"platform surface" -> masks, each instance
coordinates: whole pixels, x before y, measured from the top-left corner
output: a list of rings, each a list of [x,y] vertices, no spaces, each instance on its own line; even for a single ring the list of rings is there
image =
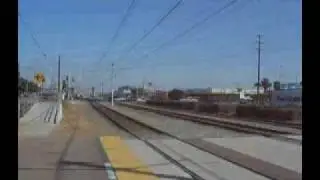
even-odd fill
[[[187,180],[193,178],[187,172],[165,158],[149,147],[144,142],[137,140],[128,140],[116,137],[103,136],[105,137],[100,137],[100,141],[106,156],[106,172],[108,175],[109,179],[116,179],[120,180],[135,179],[183,179]],[[267,178],[262,176],[224,160],[175,140],[168,139],[166,140],[161,139],[157,140],[151,140],[150,142],[189,170],[193,172],[204,179],[217,180],[266,180]]]
[[[234,150],[271,163],[281,166],[300,173],[302,172],[302,146],[294,144],[267,138],[263,137],[240,137],[236,138],[205,138],[205,140]]]

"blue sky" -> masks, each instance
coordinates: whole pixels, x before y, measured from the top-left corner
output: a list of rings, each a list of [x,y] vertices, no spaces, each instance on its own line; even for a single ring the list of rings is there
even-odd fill
[[[263,42],[261,56],[261,76],[272,80],[295,81],[297,77],[301,80],[301,41],[302,37],[301,0],[240,0],[234,5],[209,20],[181,38],[155,52],[151,51],[167,41],[226,4],[228,0],[184,0],[183,4],[178,8],[142,42],[133,51],[126,53],[127,49],[157,22],[176,2],[175,0],[137,0],[135,5],[123,27],[120,29],[118,38],[110,45],[110,41],[131,0],[57,0],[53,1],[45,0],[19,0],[20,13],[27,24],[19,23],[19,58],[22,74],[30,79],[35,71],[43,71],[49,80],[57,74],[57,56],[61,55],[62,74],[66,74],[70,72],[76,79],[81,87],[86,88],[93,86],[99,87],[101,80],[107,90],[110,86],[110,77],[111,63],[115,62],[116,76],[116,85],[128,84],[133,85],[141,85],[143,80],[150,81],[157,87],[165,88],[212,87],[231,87],[238,86],[250,88],[256,80],[257,72],[257,51],[256,34],[261,33]],[[30,35],[31,31],[36,37],[42,50],[48,55],[47,59],[43,58],[40,51],[34,43]],[[101,63],[98,63],[99,59],[109,46],[111,48]],[[146,52],[150,56],[141,59]],[[122,58],[123,54],[128,54]]]

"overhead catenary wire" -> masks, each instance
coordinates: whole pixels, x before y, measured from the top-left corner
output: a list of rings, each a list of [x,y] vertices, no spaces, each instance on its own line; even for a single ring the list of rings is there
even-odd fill
[[[209,15],[205,17],[188,28],[175,36],[171,39],[163,43],[159,46],[151,51],[151,53],[153,53],[165,47],[166,46],[170,45],[170,44],[178,39],[183,37],[189,33],[193,30],[209,20],[211,18],[221,13],[226,9],[230,7],[235,4],[238,0],[231,0],[223,6],[209,14]],[[147,53],[142,56],[138,59],[142,59],[145,58],[149,56],[150,52],[148,53]]]
[[[131,0],[131,3],[130,3],[128,8],[127,8],[125,13],[118,26],[116,30],[114,35],[113,35],[107,48],[105,52],[103,53],[98,62],[99,65],[101,62],[107,55],[110,50],[110,49],[114,42],[117,38],[119,35],[121,29],[129,16],[130,13],[134,7],[136,0]]]
[[[231,0],[223,6],[218,9],[215,11],[214,11],[199,21],[195,23],[191,26],[174,37],[168,41],[165,42],[153,50],[152,49],[151,53],[153,53],[157,51],[162,48],[163,48],[171,43],[176,40],[183,37],[189,33],[193,30],[209,20],[211,18],[221,13],[226,9],[227,9],[236,3],[239,0]],[[149,53],[150,55],[150,51],[139,58],[138,60],[148,57]],[[130,67],[126,67],[128,68],[123,68],[123,70],[132,70],[137,68]],[[163,65],[166,66],[168,65]]]
[[[19,16],[21,21],[25,26],[28,30],[29,28],[29,33],[34,44],[40,51],[43,57],[44,56],[46,59],[47,57],[47,55],[42,49],[39,42],[36,37],[34,31],[33,33],[29,26],[27,22],[25,21],[20,12],[18,12],[18,16]]]
[[[175,9],[176,9],[182,5],[183,0],[180,0],[172,6],[167,12],[167,13],[160,18],[152,28],[148,31],[140,38],[134,43],[130,47],[126,52],[127,53],[121,54],[123,55],[118,58],[120,59],[125,56],[127,55],[138,45],[145,39],[159,26],[173,13]]]
[[[142,66],[144,67],[139,66],[139,68],[133,66],[131,67],[123,67],[122,66],[121,71],[128,71],[140,69],[145,69],[152,68],[152,69],[160,67],[167,67],[178,66],[176,65],[181,66],[187,66],[194,65],[194,63],[189,63],[185,64],[187,63],[179,64],[180,65],[176,64],[162,62],[161,64],[157,63],[156,65],[152,64],[150,64],[147,66]],[[242,8],[250,2],[253,0],[249,0],[247,1],[246,1],[245,5],[241,6],[241,8]]]

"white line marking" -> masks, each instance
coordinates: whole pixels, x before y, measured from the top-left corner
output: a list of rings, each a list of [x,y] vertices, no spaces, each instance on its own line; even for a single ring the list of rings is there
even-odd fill
[[[107,176],[108,174],[108,179],[113,180],[117,180],[117,178],[111,164],[109,163],[104,163],[104,165],[106,170]]]

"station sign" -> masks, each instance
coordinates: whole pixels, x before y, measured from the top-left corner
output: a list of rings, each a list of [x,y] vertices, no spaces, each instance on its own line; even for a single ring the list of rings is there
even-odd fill
[[[302,89],[295,88],[297,89],[292,89],[273,91],[272,93],[271,104],[274,106],[279,106],[277,107],[293,105],[297,106],[301,106],[302,104]]]

